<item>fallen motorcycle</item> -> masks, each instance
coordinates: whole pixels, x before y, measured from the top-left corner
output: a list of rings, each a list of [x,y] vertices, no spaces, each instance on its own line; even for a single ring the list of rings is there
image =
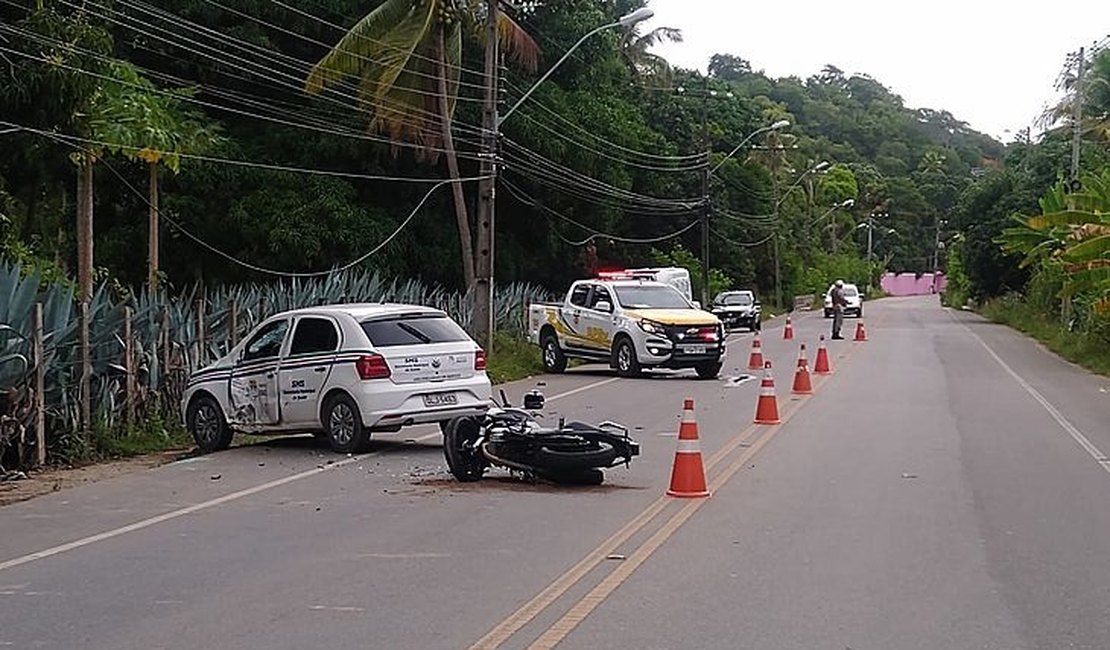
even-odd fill
[[[457,418],[449,422],[444,431],[444,451],[448,467],[455,478],[463,482],[479,481],[492,465],[522,473],[528,479],[543,479],[563,484],[597,485],[604,480],[602,469],[629,463],[633,457],[639,455],[639,445],[629,437],[627,428],[612,422],[605,422],[595,425],[561,419],[555,428],[544,427],[533,413],[543,408],[543,395],[534,391],[525,396],[523,409],[510,406],[502,393],[502,407],[491,408],[484,416],[470,416]]]

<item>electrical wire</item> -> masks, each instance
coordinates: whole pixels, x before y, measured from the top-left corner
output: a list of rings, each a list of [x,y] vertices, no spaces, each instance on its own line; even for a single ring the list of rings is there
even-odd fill
[[[625,243],[644,244],[659,243],[679,236],[690,230],[701,222],[695,220],[676,231],[663,236],[651,238],[631,238],[603,232],[583,224],[561,213],[542,204],[515,185],[504,179],[500,179],[502,183],[513,197],[524,204],[550,214],[592,234],[580,242],[575,242],[564,238],[556,232],[564,242],[574,246],[581,246],[597,238],[603,238]]]
[[[710,228],[711,233],[723,241],[734,246],[745,248],[757,247],[774,238],[775,232],[755,242],[738,242],[727,237],[718,232],[716,229]]]
[[[368,252],[354,260],[343,265],[326,271],[308,272],[287,272],[267,268],[244,261],[203,240],[186,229],[178,222],[149,201],[149,198],[132,184],[109,163],[102,158],[101,162],[110,170],[113,175],[162,219],[195,243],[235,264],[252,271],[272,276],[290,278],[302,278],[321,277],[343,272],[355,267],[379,252],[392,242],[414,219],[436,190],[445,185],[457,182],[461,183],[487,180],[490,176],[463,178],[457,181],[445,180],[438,182],[428,190],[401,224],[376,246]],[[46,133],[39,134],[61,144],[80,150],[78,146]]]
[[[156,88],[152,89],[111,76],[89,71],[82,68],[54,61],[18,50],[0,46],[0,51],[9,53],[49,65],[69,70],[107,81],[174,98],[183,101],[214,109],[295,128],[387,144],[397,147],[409,148],[427,152],[448,153],[445,149],[363,134],[355,134],[338,133],[331,129],[255,113],[198,99],[187,95],[173,93]],[[455,152],[457,157],[475,160],[483,160],[480,155]]]
[[[510,173],[517,174],[531,182],[580,200],[600,206],[637,214],[639,216],[674,217],[688,215],[692,209],[680,206],[669,208],[634,204],[624,200],[613,198],[606,194],[572,184],[557,176],[545,175],[539,175],[525,168],[517,167],[511,167],[504,170]]]
[[[171,155],[186,159],[190,159],[219,164],[281,172],[309,174],[328,177],[374,181],[406,183],[434,183],[451,182],[452,179],[411,177],[380,175],[272,164],[160,150],[149,147],[121,144],[55,132],[46,131],[6,121],[0,121],[0,124],[9,125],[15,129],[54,139],[63,140],[72,146],[74,142],[129,151],[145,151],[162,155]],[[472,177],[465,180],[478,180],[480,177]]]

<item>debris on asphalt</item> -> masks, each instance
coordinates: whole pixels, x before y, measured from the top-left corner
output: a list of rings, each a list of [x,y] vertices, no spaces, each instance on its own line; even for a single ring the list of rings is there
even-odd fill
[[[907,473],[903,472],[901,476],[904,479],[915,479],[919,477],[915,474]]]
[[[215,474],[210,476],[211,480],[216,481],[214,480],[219,480],[222,478],[222,474]]]
[[[605,558],[608,560],[620,560],[622,561],[626,559],[626,556],[621,554],[610,554]]]

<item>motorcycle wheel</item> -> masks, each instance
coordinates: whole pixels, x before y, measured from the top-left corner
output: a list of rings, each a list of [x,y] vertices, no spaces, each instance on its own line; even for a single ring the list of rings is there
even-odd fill
[[[469,445],[479,437],[481,421],[476,417],[459,417],[448,422],[444,432],[444,452],[448,467],[453,476],[461,482],[475,482],[482,478],[488,465],[484,458]]]
[[[535,454],[535,464],[541,468],[554,471],[565,470],[583,470],[610,466],[617,457],[617,452],[613,445],[603,442],[598,442],[596,447],[572,448],[574,447],[558,448],[546,446],[540,447]]]

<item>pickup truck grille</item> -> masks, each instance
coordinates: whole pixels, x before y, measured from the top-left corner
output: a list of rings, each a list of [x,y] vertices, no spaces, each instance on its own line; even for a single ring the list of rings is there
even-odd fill
[[[717,338],[713,341],[707,341],[700,336],[702,330],[711,328],[713,326],[667,326],[665,329],[667,338],[672,341],[678,343],[719,343],[722,339],[721,333],[719,328],[713,328],[717,330]]]

